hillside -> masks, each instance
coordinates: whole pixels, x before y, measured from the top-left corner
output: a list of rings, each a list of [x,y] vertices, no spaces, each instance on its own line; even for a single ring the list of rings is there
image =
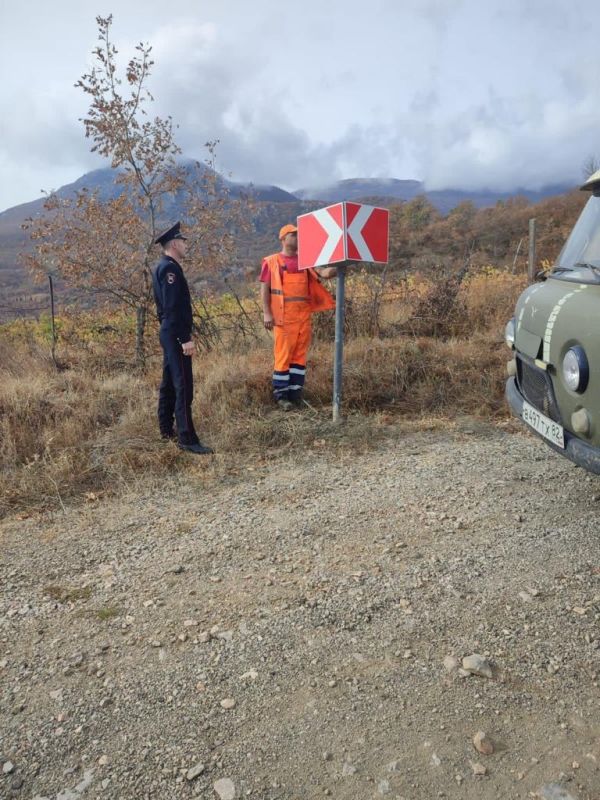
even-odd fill
[[[228,271],[228,277],[240,277],[253,271],[262,255],[276,248],[276,235],[280,226],[302,214],[326,204],[344,199],[360,200],[393,208],[392,221],[399,216],[398,206],[403,202],[410,209],[424,204],[429,210],[426,225],[433,224],[459,207],[467,206],[481,215],[482,211],[515,200],[505,193],[452,190],[425,192],[422,182],[411,180],[354,179],[341,181],[325,187],[299,190],[292,194],[276,186],[235,183],[216,173],[217,184],[233,198],[248,196],[253,200],[252,223],[253,233],[239,237],[237,258]],[[9,209],[0,214],[0,320],[14,316],[35,314],[47,305],[44,286],[41,294],[19,262],[17,255],[28,247],[28,237],[20,228],[26,219],[43,213],[44,197]],[[86,174],[73,183],[61,187],[56,193],[66,199],[83,189],[96,190],[103,201],[115,196],[122,190],[115,182],[115,172],[109,169],[99,169]],[[543,202],[548,195],[560,195],[566,187],[555,186],[539,192],[521,192],[519,203]],[[181,209],[175,200],[167,212],[170,220],[181,216]],[[399,258],[407,250],[397,234],[394,252]],[[522,234],[509,245],[515,249],[521,235],[526,235],[527,222],[520,220]],[[58,286],[58,292],[63,302],[67,299],[67,287]],[[446,244],[440,241],[439,257],[445,257]],[[183,166],[190,169],[193,162],[183,161]],[[493,225],[495,220],[487,218],[486,223]],[[406,267],[406,257],[401,265]]]

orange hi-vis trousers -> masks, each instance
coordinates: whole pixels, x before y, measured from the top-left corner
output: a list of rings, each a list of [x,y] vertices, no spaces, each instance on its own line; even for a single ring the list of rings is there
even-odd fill
[[[306,272],[290,273],[284,272],[282,281],[284,300],[284,324],[274,326],[274,357],[273,390],[276,399],[294,399],[300,396],[305,379],[307,354],[311,339],[311,313],[308,300],[308,277]]]

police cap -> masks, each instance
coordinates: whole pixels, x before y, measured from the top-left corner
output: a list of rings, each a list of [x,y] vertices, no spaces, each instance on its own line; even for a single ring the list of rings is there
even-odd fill
[[[164,247],[171,241],[175,239],[179,239],[186,240],[188,237],[183,236],[180,230],[181,223],[182,222],[178,221],[166,231],[156,238],[155,244],[159,244]]]

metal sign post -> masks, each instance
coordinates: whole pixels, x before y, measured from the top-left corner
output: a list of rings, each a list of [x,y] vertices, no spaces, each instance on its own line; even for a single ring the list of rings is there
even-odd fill
[[[369,263],[387,263],[389,246],[389,213],[387,209],[369,206],[349,201],[345,201],[306,214],[298,216],[298,254],[299,270],[331,265],[337,268],[334,368],[333,383],[333,423],[341,423],[341,411],[345,302],[345,280],[347,267],[358,262]]]
[[[344,327],[345,311],[345,285],[346,265],[342,264],[337,267],[336,301],[335,318],[335,343],[334,364],[333,387],[333,422],[337,423],[341,422],[342,374],[343,362]]]

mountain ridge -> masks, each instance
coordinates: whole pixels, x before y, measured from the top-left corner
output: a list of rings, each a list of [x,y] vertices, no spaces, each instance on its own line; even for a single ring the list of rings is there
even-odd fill
[[[422,195],[430,201],[442,215],[448,214],[454,207],[466,201],[478,208],[493,206],[498,202],[520,195],[533,202],[572,190],[571,186],[557,185],[538,190],[522,190],[514,193],[483,190],[476,192],[454,189],[426,191],[422,181],[396,179],[350,178],[319,187],[310,187],[290,192],[277,186],[234,182],[216,172],[216,181],[235,198],[246,195],[254,199],[253,222],[254,233],[242,244],[248,258],[271,246],[281,225],[317,208],[344,200],[357,201],[388,207],[410,201]],[[8,308],[17,297],[30,297],[35,292],[30,278],[18,259],[18,254],[32,247],[28,235],[21,227],[26,218],[42,215],[46,197],[42,196],[36,200],[23,203],[0,212],[0,291]],[[55,193],[62,198],[74,197],[81,190],[97,191],[102,201],[117,196],[124,190],[116,181],[115,169],[101,168],[86,173],[75,181],[59,188]],[[165,221],[183,216],[176,197],[165,210]],[[190,169],[196,162],[182,160],[181,165]],[[210,166],[202,165],[202,169],[209,170]]]
[[[517,196],[522,196],[533,202],[572,190],[576,185],[560,184],[548,185],[535,190],[520,186],[511,191],[498,191],[488,188],[472,190],[451,187],[444,189],[428,190],[424,182],[414,179],[382,178],[348,178],[321,185],[295,189],[293,193],[273,184],[257,184],[231,181],[217,172],[217,180],[234,198],[245,194],[260,202],[322,201],[335,203],[345,200],[356,200],[379,197],[388,201],[395,200],[407,202],[422,194],[428,198],[440,213],[447,213],[461,202],[470,201],[479,208]],[[120,194],[120,188],[116,182],[116,171],[108,166],[85,173],[76,180],[57,189],[55,193],[62,198],[67,198],[84,189],[92,191],[97,190],[102,201]],[[30,212],[42,211],[45,198],[41,197],[0,211],[0,222],[19,219],[23,221]],[[181,165],[190,169],[196,163],[189,159],[181,160]],[[203,165],[205,170],[212,169]]]
[[[491,189],[469,190],[452,188],[428,190],[422,181],[391,178],[379,179],[355,178],[341,180],[327,185],[293,190],[296,196],[304,200],[318,200],[335,203],[345,200],[358,200],[368,197],[392,198],[407,202],[422,194],[435,206],[440,213],[446,214],[462,202],[470,201],[478,208],[494,205],[500,200],[504,201],[516,196],[523,196],[531,202],[537,202],[547,197],[562,194],[573,189],[574,185],[561,184],[549,185],[536,190],[519,187],[512,191],[496,191]]]

